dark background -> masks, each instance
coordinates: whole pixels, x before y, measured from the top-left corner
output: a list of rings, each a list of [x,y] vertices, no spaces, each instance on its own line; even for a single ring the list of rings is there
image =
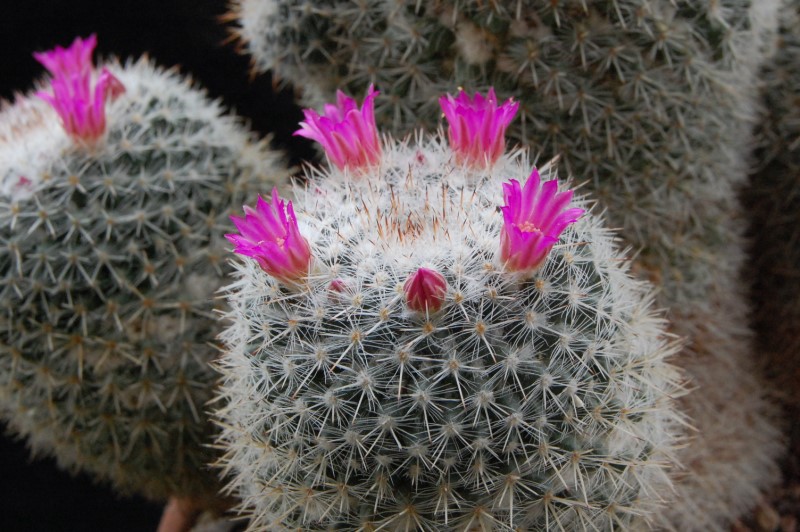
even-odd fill
[[[218,19],[226,10],[226,0],[22,0],[18,2],[5,1],[0,19],[0,99],[10,99],[18,91],[28,91],[45,70],[32,58],[31,53],[69,45],[75,37],[98,34],[97,56],[137,57],[146,53],[164,68],[179,65],[181,72],[190,74],[216,98],[222,98],[225,104],[249,120],[253,129],[261,134],[274,133],[273,145],[289,154],[294,165],[310,153],[306,140],[291,135],[301,118],[301,111],[292,104],[293,96],[289,89],[275,93],[269,76],[250,76],[248,58],[237,54],[232,44],[224,44],[229,32]],[[72,476],[57,469],[50,459],[31,459],[24,444],[4,434],[0,439],[0,530],[6,532],[29,531],[67,532],[76,531],[155,531],[162,507],[137,498],[120,498],[104,485],[96,485],[85,475]],[[6,431],[0,422],[0,435]]]

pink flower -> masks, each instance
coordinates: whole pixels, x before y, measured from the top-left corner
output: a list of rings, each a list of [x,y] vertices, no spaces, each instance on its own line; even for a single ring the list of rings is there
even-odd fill
[[[284,209],[284,203],[279,197],[277,189],[273,189],[271,205],[259,196],[256,209],[244,206],[245,218],[230,216],[241,234],[225,234],[226,238],[236,246],[235,253],[254,258],[264,271],[280,280],[290,282],[297,281],[307,275],[311,259],[311,251],[307,240],[300,234],[292,203],[288,201],[288,207]]]
[[[585,211],[580,208],[567,208],[572,197],[572,191],[558,192],[557,182],[553,180],[541,183],[538,171],[534,168],[532,173],[521,190],[519,181],[513,180],[503,184],[504,197],[506,205],[501,208],[505,223],[501,233],[501,258],[509,271],[532,271],[542,263],[566,227],[578,220]]]
[[[91,141],[100,137],[105,132],[105,104],[107,99],[113,100],[125,91],[124,85],[104,67],[93,84],[93,66],[91,57],[96,44],[96,34],[84,40],[78,37],[68,49],[58,46],[52,51],[33,54],[36,59],[49,70],[52,76],[51,85],[53,94],[42,91],[36,94],[51,105],[60,117],[64,128],[71,137],[81,140]]]
[[[329,104],[324,105],[324,116],[320,116],[315,110],[304,109],[305,122],[300,122],[301,128],[294,134],[315,140],[322,145],[329,159],[341,170],[348,166],[351,170],[362,169],[378,164],[381,157],[381,148],[374,115],[374,99],[379,93],[370,85],[360,111],[353,98],[345,96],[341,91],[337,91],[337,105]]]
[[[444,301],[447,289],[447,283],[443,275],[433,270],[425,268],[419,268],[416,272],[409,276],[404,285],[404,290],[408,308],[413,311],[420,312],[435,312],[440,309]]]
[[[474,167],[483,168],[493,165],[505,150],[505,131],[517,112],[519,104],[510,99],[498,107],[497,98],[492,87],[485,98],[478,92],[471,99],[462,89],[456,98],[448,94],[441,97],[439,101],[443,112],[449,124],[449,142],[458,164],[467,164]]]

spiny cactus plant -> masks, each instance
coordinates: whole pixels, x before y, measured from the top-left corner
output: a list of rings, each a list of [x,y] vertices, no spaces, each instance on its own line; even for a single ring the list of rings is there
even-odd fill
[[[800,327],[800,228],[800,113],[800,1],[787,1],[781,20],[781,30],[776,54],[766,67],[762,76],[767,86],[764,108],[767,112],[763,126],[759,131],[762,143],[760,154],[762,167],[751,177],[751,185],[742,196],[752,211],[753,253],[753,276],[756,307],[753,317],[760,335],[759,340],[770,354],[767,365],[772,377],[778,378],[779,389],[787,391],[793,408],[800,407],[800,396],[796,392],[800,374],[800,341],[797,334]]]
[[[237,280],[226,289],[232,323],[223,336],[228,351],[221,359],[223,407],[216,413],[222,427],[223,465],[254,530],[461,530],[608,529],[640,526],[671,494],[668,477],[681,421],[672,404],[679,392],[677,374],[667,360],[676,348],[664,331],[664,321],[651,309],[652,297],[645,284],[633,280],[611,234],[594,214],[582,214],[587,203],[533,172],[525,150],[503,155],[496,149],[497,135],[482,136],[482,131],[501,132],[514,104],[481,97],[444,98],[442,106],[459,119],[451,123],[452,149],[438,136],[397,143],[389,136],[375,150],[371,90],[361,111],[344,95],[321,116],[309,110],[300,133],[322,143],[333,167],[308,174],[307,187],[295,190],[295,201],[285,205],[276,192],[235,221],[240,234],[228,235],[237,252],[255,259],[236,262]],[[540,173],[552,178],[552,167],[545,164]]]
[[[241,123],[175,71],[164,71],[145,59],[124,64],[112,61],[94,69],[91,60],[95,37],[37,56],[53,75],[36,94],[21,95],[0,112],[0,411],[13,432],[26,438],[36,453],[54,456],[63,468],[88,472],[125,492],[136,492],[152,498],[216,496],[216,475],[208,469],[213,428],[205,412],[217,376],[208,363],[218,355],[215,290],[221,285],[226,271],[224,230],[228,214],[251,195],[278,182],[286,173],[277,155],[247,132]]]
[[[378,121],[402,133],[415,126],[436,127],[440,118],[435,96],[459,86],[474,90],[494,85],[500,97],[518,96],[521,120],[509,128],[509,135],[548,157],[558,155],[568,173],[584,179],[628,244],[637,251],[635,270],[659,284],[658,303],[668,309],[675,332],[688,339],[681,362],[698,390],[684,406],[698,431],[696,441],[682,450],[682,461],[691,467],[676,485],[679,502],[669,508],[663,525],[685,530],[724,530],[728,522],[756,503],[759,489],[778,477],[774,458],[781,452],[780,439],[754,368],[743,281],[739,276],[744,255],[743,216],[736,193],[747,177],[750,131],[755,121],[757,73],[776,29],[778,0],[759,2],[740,0],[693,2],[682,0],[432,1],[361,2],[284,0],[234,0],[231,16],[241,43],[252,54],[254,66],[303,88],[306,100],[314,105],[340,85],[354,91],[371,81],[386,94],[375,101]]]
[[[341,86],[354,93],[371,81],[386,94],[376,100],[377,121],[403,134],[418,126],[435,129],[440,117],[436,97],[459,86],[474,90],[494,86],[500,96],[520,98],[520,119],[508,133],[548,157],[560,156],[566,171],[591,180],[613,223],[620,225],[627,240],[641,252],[639,261],[658,277],[671,304],[694,303],[698,292],[707,291],[720,264],[698,249],[707,249],[711,243],[731,241],[726,223],[732,195],[720,199],[725,189],[743,181],[746,174],[739,149],[753,119],[753,83],[761,56],[759,44],[775,30],[774,1],[754,5],[742,0],[719,2],[628,1],[608,2],[562,1],[553,2],[485,1],[386,2],[239,0],[232,4],[238,35],[259,70],[267,70],[307,91],[307,103],[318,105]]]

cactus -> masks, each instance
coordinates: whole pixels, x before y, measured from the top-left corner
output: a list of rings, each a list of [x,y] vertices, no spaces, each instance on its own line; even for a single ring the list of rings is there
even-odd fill
[[[663,299],[672,306],[695,303],[698,293],[707,293],[720,266],[717,257],[697,251],[722,247],[736,237],[726,223],[735,204],[728,189],[745,181],[746,172],[741,148],[754,119],[754,82],[765,41],[775,29],[774,0],[751,7],[748,1],[709,2],[635,1],[600,2],[436,1],[428,5],[415,1],[389,2],[238,0],[233,5],[237,35],[252,56],[255,67],[304,88],[307,104],[316,106],[330,99],[335,88],[357,91],[371,81],[386,94],[376,101],[377,122],[403,135],[419,125],[433,131],[440,120],[436,97],[459,86],[481,90],[493,85],[501,97],[518,96],[521,117],[508,133],[547,157],[560,156],[565,170],[590,180],[612,223],[622,228],[624,238],[640,251],[639,262],[665,287]]]
[[[362,112],[339,113],[329,106],[325,118],[308,111],[301,133],[322,142],[333,164],[329,170],[308,171],[306,188],[295,188],[295,201],[285,206],[276,193],[235,221],[241,235],[228,235],[239,253],[257,259],[236,262],[236,281],[226,289],[231,324],[222,337],[228,349],[220,361],[224,405],[216,414],[222,427],[223,466],[253,530],[385,530],[606,529],[641,525],[670,494],[668,474],[681,430],[673,399],[680,393],[678,374],[667,360],[677,347],[664,331],[664,322],[651,308],[652,292],[628,275],[628,263],[596,214],[582,214],[586,201],[556,190],[555,180],[542,185],[524,150],[505,155],[494,153],[491,141],[480,147],[486,156],[470,158],[485,126],[467,124],[473,145],[460,152],[438,136],[398,142],[387,136],[375,159],[356,155],[359,145],[373,155],[369,122],[372,91]],[[489,97],[485,116],[509,112],[509,101],[498,109]],[[461,96],[457,113],[486,102]],[[552,165],[543,166],[541,174],[552,178]],[[346,160],[331,154],[352,153]]]
[[[761,147],[759,154],[761,167],[751,177],[751,184],[743,196],[752,213],[752,272],[756,308],[753,316],[760,341],[769,355],[766,365],[771,377],[776,379],[778,389],[790,392],[785,398],[794,409],[800,406],[800,395],[793,393],[800,378],[800,342],[797,335],[800,325],[800,280],[800,250],[797,246],[800,235],[800,113],[800,1],[786,1],[781,20],[781,28],[776,55],[765,67],[762,77],[766,84],[765,103],[767,114],[759,132]]]
[[[387,95],[376,100],[377,120],[401,133],[418,126],[434,128],[440,119],[435,96],[458,86],[475,89],[495,86],[500,97],[519,97],[521,120],[509,127],[509,135],[549,158],[558,154],[566,171],[589,181],[590,188],[625,241],[637,251],[635,270],[659,285],[658,304],[668,309],[674,332],[688,339],[680,363],[694,382],[695,392],[682,407],[698,430],[695,440],[679,454],[690,467],[677,481],[678,501],[666,510],[662,525],[683,530],[725,530],[728,523],[756,504],[758,492],[777,479],[776,458],[782,450],[772,410],[755,370],[747,314],[745,282],[739,277],[744,258],[743,215],[736,192],[746,181],[752,127],[755,121],[758,69],[776,29],[778,0],[702,2],[676,1],[487,1],[307,2],[300,0],[234,0],[231,16],[239,24],[234,30],[258,70],[272,70],[275,76],[303,88],[306,101],[315,106],[340,85],[352,91],[371,81]]]
[[[101,70],[91,66],[94,37],[38,57],[53,74],[52,85],[42,82],[39,94],[20,95],[0,112],[0,309],[0,409],[12,432],[26,438],[35,453],[54,456],[64,469],[85,471],[125,492],[136,492],[157,500],[170,496],[215,498],[219,483],[206,464],[212,460],[213,427],[205,411],[217,378],[209,363],[218,356],[215,292],[227,271],[223,233],[229,211],[241,205],[245,197],[283,178],[287,172],[265,142],[256,142],[237,120],[176,72],[160,69],[146,59],[122,64],[109,60]]]

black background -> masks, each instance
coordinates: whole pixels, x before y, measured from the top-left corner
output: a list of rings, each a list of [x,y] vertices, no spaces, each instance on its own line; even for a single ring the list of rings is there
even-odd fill
[[[69,45],[75,36],[98,35],[98,56],[138,57],[145,53],[165,68],[178,65],[182,73],[189,73],[216,98],[222,98],[225,104],[249,120],[253,129],[262,134],[274,134],[273,146],[286,151],[293,165],[311,154],[306,140],[291,136],[302,116],[289,89],[275,93],[269,76],[250,76],[248,58],[237,54],[233,45],[224,43],[229,34],[219,18],[226,10],[226,0],[5,0],[0,17],[0,98],[9,99],[18,91],[28,91],[35,80],[43,75],[43,68],[32,58],[31,53]],[[138,498],[120,498],[105,486],[95,484],[85,475],[72,476],[57,469],[54,462],[48,459],[31,460],[25,444],[3,435],[0,439],[0,530],[5,532],[28,531],[155,531],[162,507]]]

